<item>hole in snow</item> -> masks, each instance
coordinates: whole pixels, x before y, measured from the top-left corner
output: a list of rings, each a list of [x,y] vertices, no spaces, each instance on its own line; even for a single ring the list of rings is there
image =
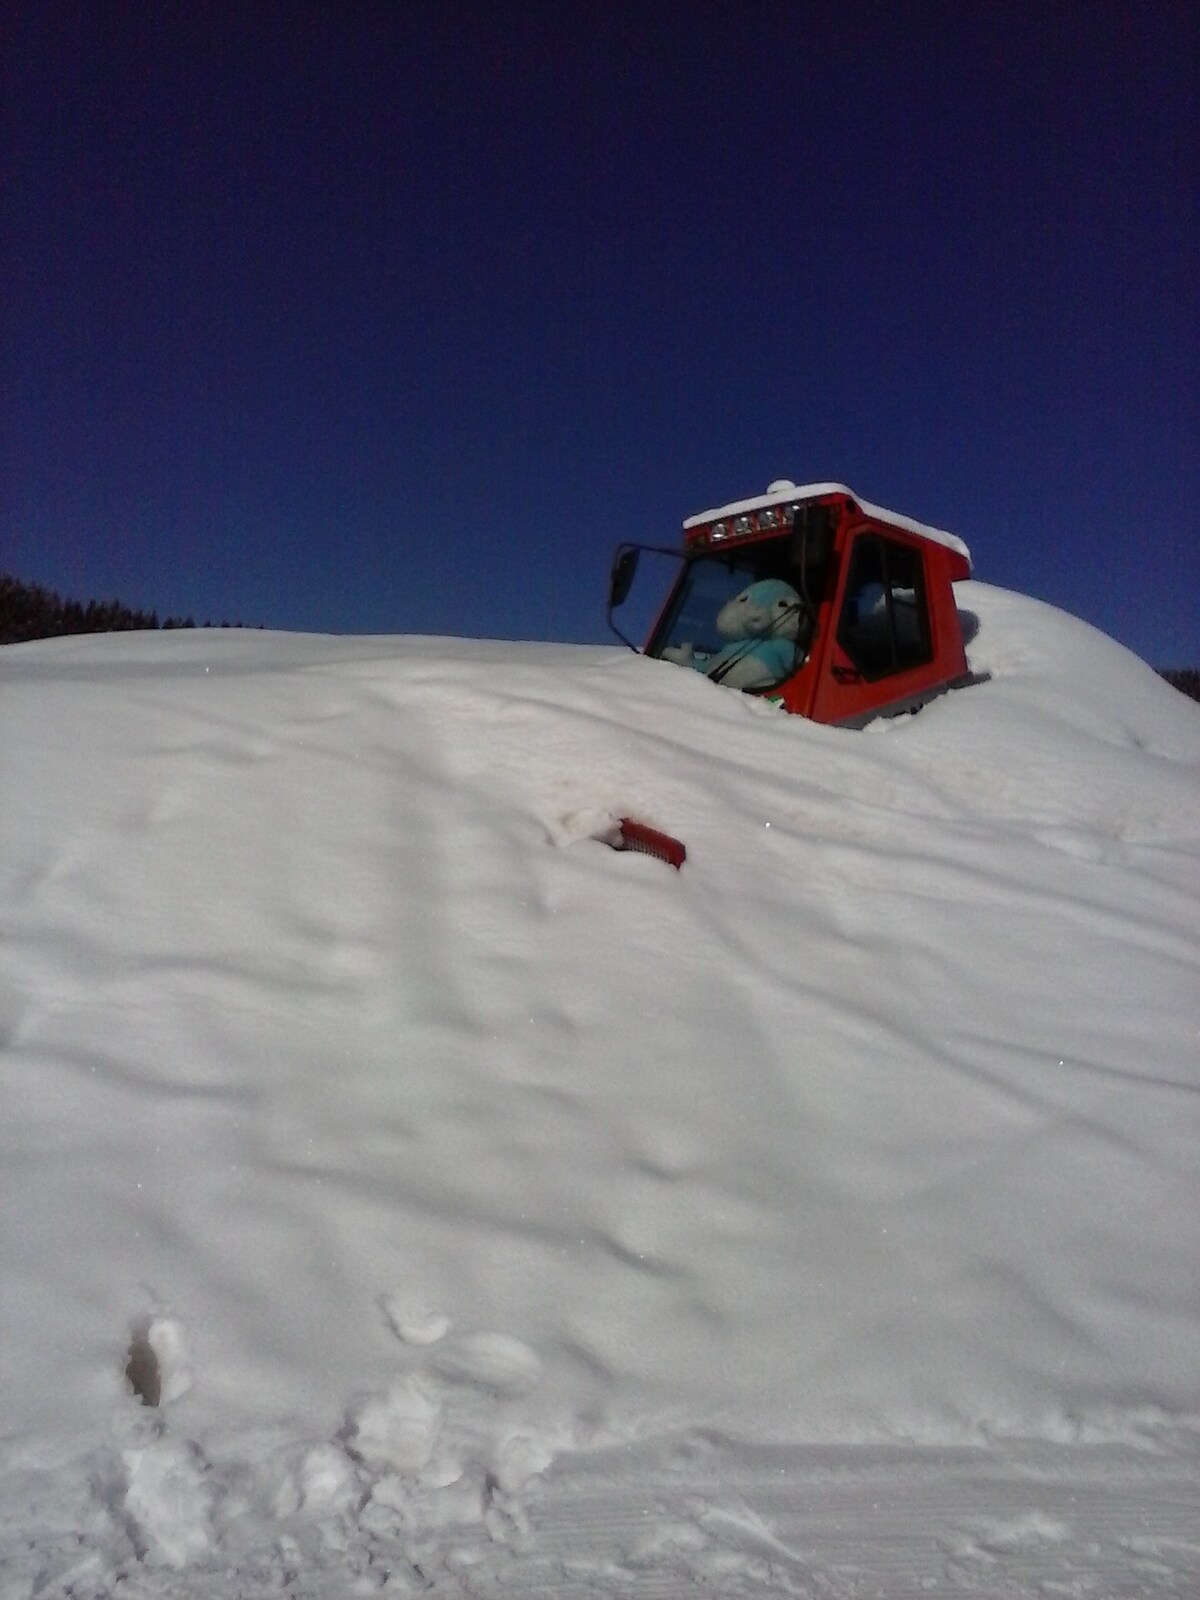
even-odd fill
[[[135,1326],[132,1332],[125,1375],[134,1394],[147,1406],[156,1407],[160,1404],[162,1384],[159,1359],[149,1337],[150,1325],[147,1318]]]

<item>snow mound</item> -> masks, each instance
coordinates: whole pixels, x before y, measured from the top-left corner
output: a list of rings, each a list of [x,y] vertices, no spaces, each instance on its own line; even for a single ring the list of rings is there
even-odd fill
[[[614,1450],[652,1457],[681,1436],[738,1450],[1085,1442],[1194,1453],[1200,1400],[1197,1163],[1200,1127],[1200,714],[1111,640],[1039,603],[971,582],[971,666],[991,681],[859,734],[818,727],[667,665],[602,648],[185,632],[55,640],[0,652],[0,1041],[0,1238],[0,1558],[32,1594],[47,1571],[101,1593],[123,1561],[152,1572],[225,1571],[354,1570],[369,1539],[387,1542],[414,1593],[436,1548],[466,1586],[472,1528],[515,1558],[535,1547],[528,1502],[547,1477]],[[771,1592],[787,1562],[753,1519],[714,1544],[714,1519],[654,1521],[622,1569],[579,1568],[589,1593],[654,1567],[735,1592]],[[632,815],[687,843],[682,873],[600,841]],[[971,1536],[976,1552],[1059,1539],[1054,1517],[1020,1508]]]

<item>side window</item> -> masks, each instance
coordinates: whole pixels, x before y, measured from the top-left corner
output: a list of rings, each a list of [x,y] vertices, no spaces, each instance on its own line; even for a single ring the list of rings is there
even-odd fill
[[[866,679],[873,680],[923,664],[932,658],[931,641],[921,551],[871,533],[857,537],[852,555],[837,636],[843,649]]]

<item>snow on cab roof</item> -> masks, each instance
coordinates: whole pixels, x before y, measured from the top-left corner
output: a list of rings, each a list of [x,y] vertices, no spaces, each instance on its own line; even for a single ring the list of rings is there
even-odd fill
[[[765,494],[701,512],[686,519],[682,525],[685,530],[715,521],[783,503],[799,500],[809,500],[832,494],[843,494],[854,500],[866,517],[879,520],[952,549],[971,561],[970,552],[964,541],[952,534],[865,501],[845,485],[831,482],[797,485],[789,480],[778,480],[770,485]]]

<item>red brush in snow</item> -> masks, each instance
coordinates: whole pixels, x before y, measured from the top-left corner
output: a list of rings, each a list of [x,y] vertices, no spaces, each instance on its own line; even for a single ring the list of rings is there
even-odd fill
[[[621,818],[616,838],[611,840],[612,847],[620,851],[628,850],[653,856],[678,870],[686,859],[686,848],[680,840],[630,818]]]

